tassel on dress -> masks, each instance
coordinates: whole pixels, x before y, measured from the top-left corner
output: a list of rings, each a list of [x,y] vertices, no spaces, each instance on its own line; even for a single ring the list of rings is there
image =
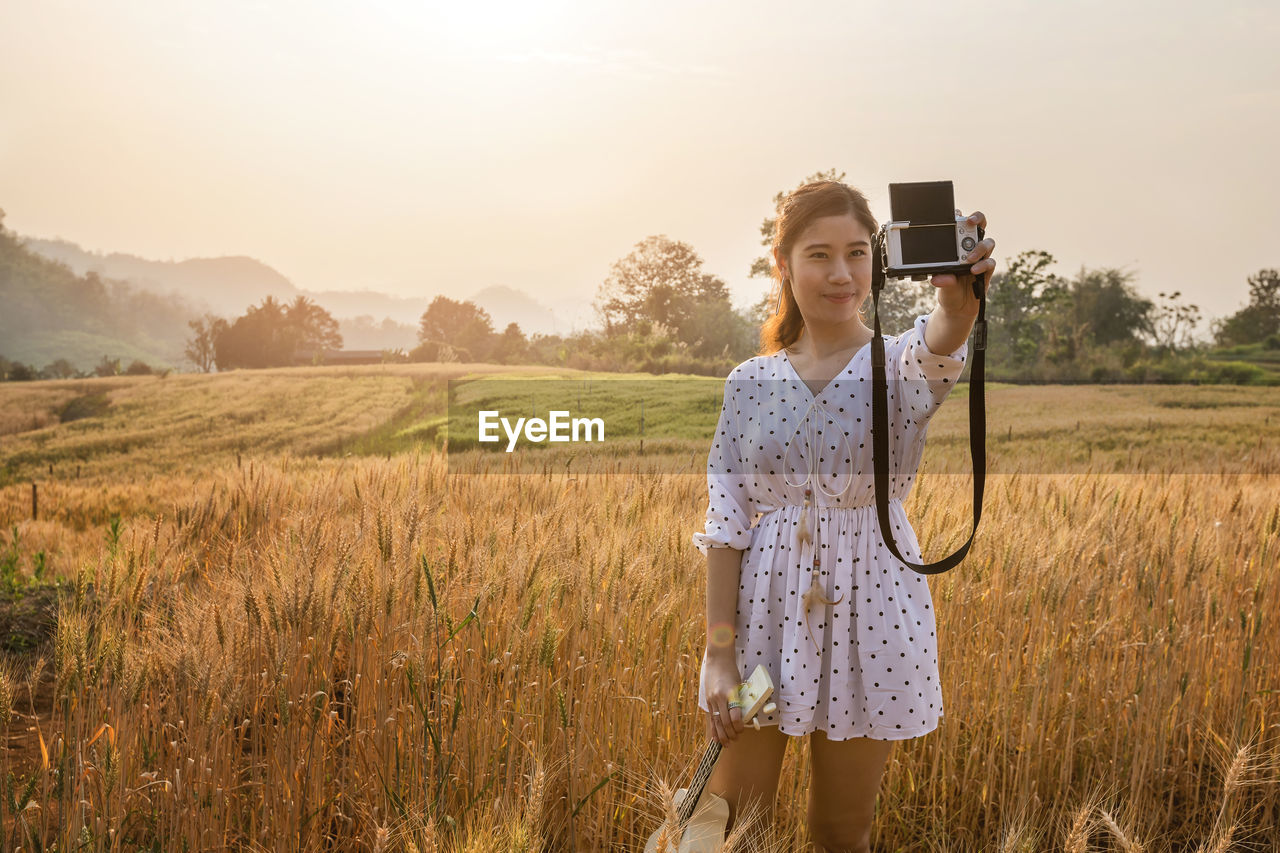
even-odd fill
[[[825,606],[838,604],[845,598],[843,593],[838,599],[832,600],[827,598],[818,580],[820,573],[820,557],[815,555],[811,572],[811,584],[808,590],[802,596],[804,612],[804,619],[817,654],[821,656],[822,650],[816,638],[809,620],[809,610],[815,604],[819,603]],[[807,522],[811,504],[811,489],[805,488],[805,500],[800,519],[797,539],[801,546],[812,541]]]
[[[804,609],[804,619],[816,652],[820,657],[822,649],[816,638],[812,626],[809,621],[809,610],[814,604],[831,605],[839,604],[844,598],[843,592],[838,599],[832,600],[827,598],[818,580],[820,572],[820,559],[815,557],[813,569],[811,573],[811,585],[802,597]]]

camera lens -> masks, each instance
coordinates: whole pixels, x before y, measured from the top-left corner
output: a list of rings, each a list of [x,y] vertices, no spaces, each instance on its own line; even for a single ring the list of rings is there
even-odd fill
[[[965,237],[962,242],[962,246],[965,251],[971,251],[976,244],[975,240],[971,237]]]

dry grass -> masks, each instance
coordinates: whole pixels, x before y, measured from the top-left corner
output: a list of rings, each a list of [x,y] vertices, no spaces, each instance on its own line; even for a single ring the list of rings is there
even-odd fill
[[[13,697],[1,806],[5,847],[79,849],[426,850],[640,849],[668,809],[653,780],[678,783],[702,745],[703,721],[694,701],[703,640],[702,559],[689,541],[705,507],[705,481],[689,476],[450,475],[440,455],[331,459],[245,453],[244,460],[188,460],[199,479],[161,472],[171,460],[153,460],[147,479],[49,483],[41,496],[49,517],[29,522],[29,486],[0,488],[0,529],[16,525],[26,550],[48,549],[52,570],[72,580],[49,651],[52,699],[41,708],[39,672],[30,662],[0,672],[0,694]],[[931,582],[938,611],[946,715],[939,731],[896,749],[881,794],[875,841],[884,850],[1265,850],[1280,847],[1280,734],[1276,569],[1280,530],[1274,477],[1255,475],[1154,476],[1092,474],[989,477],[981,534],[963,566]],[[968,478],[925,474],[908,507],[931,556],[948,552],[968,535]],[[738,849],[798,849],[804,843],[805,750],[788,750],[774,826]],[[117,535],[107,536],[106,518],[123,516]]]

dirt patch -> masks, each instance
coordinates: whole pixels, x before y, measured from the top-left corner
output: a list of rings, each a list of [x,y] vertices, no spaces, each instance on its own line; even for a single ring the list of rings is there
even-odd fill
[[[12,656],[24,656],[33,654],[42,645],[52,640],[56,627],[59,590],[52,586],[30,586],[17,593],[0,593],[0,651]]]

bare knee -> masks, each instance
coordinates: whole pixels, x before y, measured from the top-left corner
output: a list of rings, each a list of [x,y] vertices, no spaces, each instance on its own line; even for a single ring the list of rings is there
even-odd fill
[[[808,818],[809,833],[817,853],[869,853],[871,829],[874,816],[874,804],[867,804],[871,807],[846,809],[837,814],[820,814],[811,809]]]
[[[811,826],[809,832],[809,837],[813,842],[814,853],[869,853],[872,848],[872,836],[869,829],[859,836],[849,836],[838,833],[820,833]]]
[[[852,819],[834,820],[827,819],[816,821],[811,817],[809,824],[809,832],[815,853],[870,853],[871,819],[857,820]]]

